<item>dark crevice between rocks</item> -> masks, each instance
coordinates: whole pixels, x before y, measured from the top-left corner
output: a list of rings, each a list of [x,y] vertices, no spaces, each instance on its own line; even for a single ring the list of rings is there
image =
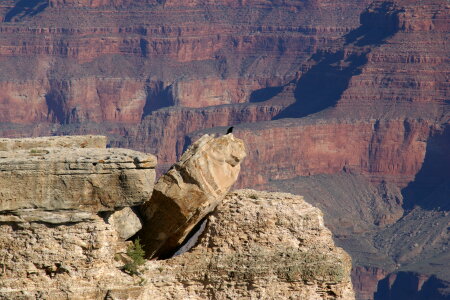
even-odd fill
[[[159,259],[163,260],[172,258],[187,252],[195,246],[196,246],[202,233],[203,233],[206,228],[206,226],[208,221],[207,219],[209,215],[208,215],[199,222],[191,231],[180,246],[165,255],[162,255]]]
[[[207,224],[208,218],[210,214],[206,215],[201,221],[197,223],[184,240],[179,246],[169,251],[166,251],[157,255],[153,257],[146,257],[151,259],[164,260],[169,259],[187,252],[195,246],[196,246],[202,234],[206,228]],[[145,238],[143,235],[145,234],[145,230],[142,229],[132,237],[128,239],[133,241],[138,238],[144,243],[143,246],[145,251]]]
[[[96,214],[106,222],[104,223],[108,223],[108,218],[116,211],[101,211]]]

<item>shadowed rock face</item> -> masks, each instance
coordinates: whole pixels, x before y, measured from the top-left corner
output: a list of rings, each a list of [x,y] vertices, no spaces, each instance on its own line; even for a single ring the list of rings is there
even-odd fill
[[[217,206],[238,178],[241,160],[246,156],[245,146],[242,140],[234,138],[233,134],[228,134],[217,138],[205,135],[189,147],[178,162],[172,166],[170,170],[159,179],[155,186],[151,199],[145,203],[142,209],[145,221],[141,235],[147,257],[168,257],[176,251],[176,247],[180,245],[196,225]]]

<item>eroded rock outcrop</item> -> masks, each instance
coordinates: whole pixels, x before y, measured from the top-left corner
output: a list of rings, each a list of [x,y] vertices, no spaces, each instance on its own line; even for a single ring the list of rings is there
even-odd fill
[[[29,149],[0,152],[0,187],[2,198],[1,211],[16,211],[29,209],[35,210],[65,210],[97,212],[102,211],[110,211],[116,208],[141,204],[151,196],[155,175],[156,158],[136,151],[125,149],[70,148],[34,147]]]
[[[447,153],[447,148],[428,143],[436,127],[448,126],[449,106],[449,8],[447,0],[414,0],[374,1],[368,0],[252,1],[178,1],[80,0],[24,1],[4,0],[0,5],[2,18],[0,49],[0,135],[5,136],[33,136],[54,134],[107,134],[114,138],[112,145],[155,153],[161,162],[159,166],[164,171],[180,157],[187,141],[186,135],[201,129],[240,123],[265,121],[285,116],[300,117],[317,112],[311,119],[297,123],[284,120],[287,126],[271,123],[258,124],[242,131],[251,150],[244,166],[246,173],[242,175],[242,186],[264,185],[269,181],[321,174],[336,175],[352,172],[366,176],[374,184],[395,185],[399,190],[412,183],[426,163],[431,149]],[[364,196],[351,210],[379,214],[374,220],[382,226],[393,223],[402,215],[403,197],[386,198],[386,193]],[[266,101],[288,83],[295,85],[290,98],[300,100],[289,109]],[[429,197],[404,198],[405,206],[419,204],[433,209],[438,207]],[[342,194],[337,205],[347,202],[349,195]],[[348,219],[333,220],[346,228]],[[397,240],[404,245],[403,239],[410,240],[406,232]],[[440,176],[448,178],[448,169],[443,168]],[[436,187],[428,173],[426,183]],[[360,253],[359,244],[350,246]],[[293,136],[296,141],[284,146]],[[368,295],[373,290],[367,289],[361,293]],[[369,8],[359,17],[360,13],[372,2]],[[387,201],[379,207],[379,199]],[[376,209],[370,208],[373,198]]]
[[[248,190],[239,190],[229,194],[208,219],[208,223],[197,245],[189,252],[165,261],[151,261],[146,264],[145,276],[147,283],[142,299],[179,299],[189,297],[189,299],[308,299],[354,299],[350,277],[351,259],[342,249],[335,246],[330,232],[324,225],[321,211],[305,202],[302,197],[283,193],[271,193]]]
[[[125,239],[140,230],[140,222],[129,207],[139,205],[149,198],[153,189],[156,160],[154,156],[127,149],[106,149],[106,138],[94,136],[76,137],[53,137],[33,139],[1,140],[0,161],[0,299],[35,299],[41,297],[49,299],[95,299],[107,287],[114,289],[133,284],[133,280],[118,269],[124,264],[120,260],[120,253],[125,253],[127,246]],[[123,227],[123,212],[133,224]]]
[[[151,199],[143,205],[143,213],[146,220],[141,234],[148,258],[169,256],[177,246],[181,244],[196,224],[217,206],[238,178],[240,167],[240,163],[246,155],[245,145],[242,140],[235,138],[233,134],[228,134],[217,138],[213,136],[205,135],[189,147],[178,162],[172,166],[170,170],[159,179],[155,186]]]
[[[196,246],[188,252],[167,260],[150,260],[131,274],[123,271],[125,264],[130,262],[131,257],[127,255],[130,243],[125,241],[142,225],[130,207],[140,203],[152,191],[155,161],[153,156],[129,150],[99,148],[104,138],[89,137],[86,145],[83,137],[38,139],[42,144],[32,140],[3,140],[10,150],[0,151],[2,184],[9,180],[9,193],[2,186],[2,200],[0,209],[0,299],[141,299],[253,299],[295,298],[314,299],[354,299],[350,278],[351,259],[342,249],[335,247],[330,232],[324,225],[321,211],[306,203],[300,196],[243,190],[226,194],[239,175],[240,163],[246,154],[243,142],[230,134],[218,138],[206,135],[192,145],[177,164],[158,181],[151,199],[144,207],[147,219],[145,233],[150,235],[156,256],[178,245],[192,229],[206,214],[211,213]],[[22,191],[28,183],[28,192]]]

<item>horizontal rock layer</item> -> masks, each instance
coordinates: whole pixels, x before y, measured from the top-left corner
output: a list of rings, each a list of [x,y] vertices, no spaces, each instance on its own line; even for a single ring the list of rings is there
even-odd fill
[[[106,136],[75,136],[73,137],[50,137],[18,139],[0,139],[0,193],[2,200],[0,204],[0,222],[13,222],[17,223],[40,222],[55,224],[75,223],[94,220],[98,212],[113,211],[120,208],[139,205],[149,199],[153,190],[155,175],[156,158],[151,155],[127,149],[104,148],[106,144]]]
[[[24,209],[59,210],[71,209],[95,212],[105,210],[113,210],[117,207],[132,206],[142,203],[149,198],[152,192],[155,172],[156,159],[152,156],[125,149],[89,149],[45,148],[0,152],[0,186],[2,201],[0,211],[12,211]]]

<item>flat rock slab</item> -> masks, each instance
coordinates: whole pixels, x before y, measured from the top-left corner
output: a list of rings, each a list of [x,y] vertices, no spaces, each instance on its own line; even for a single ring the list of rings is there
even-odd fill
[[[0,151],[25,150],[30,150],[34,148],[50,147],[53,148],[106,148],[107,142],[107,136],[85,135],[87,136],[54,136],[50,137],[28,138],[8,139],[6,138],[0,139]]]
[[[126,149],[74,148],[62,148],[44,147],[40,144],[34,144],[41,147],[32,147],[26,150],[0,151],[0,211],[13,211],[27,209],[36,209],[52,211],[57,210],[70,210],[96,212],[113,210],[117,208],[141,204],[150,198],[154,186],[156,158],[152,155]],[[61,141],[54,143],[61,146]],[[71,144],[68,139],[66,144]],[[92,142],[93,146],[98,142]]]

